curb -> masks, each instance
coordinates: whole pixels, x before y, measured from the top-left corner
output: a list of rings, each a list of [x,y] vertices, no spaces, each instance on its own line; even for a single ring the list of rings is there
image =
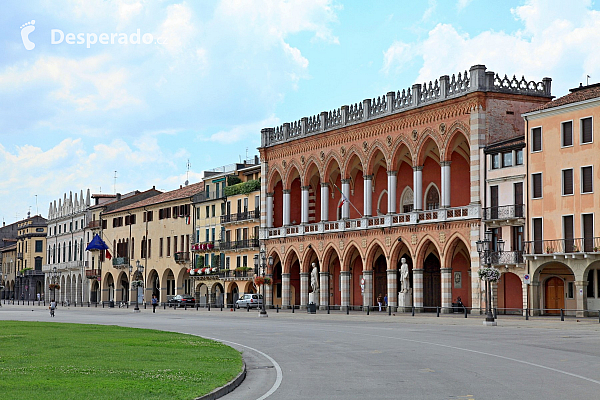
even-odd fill
[[[243,360],[243,366],[242,370],[235,379],[223,386],[215,389],[211,392],[203,396],[195,398],[194,400],[215,400],[220,398],[231,392],[241,385],[244,380],[246,376],[246,364]]]

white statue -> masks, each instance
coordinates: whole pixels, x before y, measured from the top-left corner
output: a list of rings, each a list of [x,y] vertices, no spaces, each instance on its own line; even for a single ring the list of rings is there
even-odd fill
[[[408,265],[405,258],[401,258],[401,264],[400,273],[402,281],[402,288],[401,293],[405,293],[410,291],[409,272]]]
[[[313,292],[315,292],[320,289],[319,288],[319,284],[318,271],[315,263],[312,263],[311,278],[311,287]]]

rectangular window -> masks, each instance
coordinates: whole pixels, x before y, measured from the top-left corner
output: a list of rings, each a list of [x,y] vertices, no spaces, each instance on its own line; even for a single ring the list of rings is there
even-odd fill
[[[200,207],[197,207],[196,210],[196,219],[200,219],[201,217],[200,211]]]
[[[582,221],[583,251],[587,253],[593,251],[594,243],[594,215],[590,213],[588,214],[582,214]]]
[[[35,252],[42,252],[43,250],[43,241],[41,240],[36,240],[35,243]]]
[[[502,166],[505,167],[509,167],[513,165],[513,153],[511,152],[507,152],[502,154]]]
[[[151,239],[148,239],[147,248],[147,257],[150,258],[151,258],[151,250],[152,248],[151,243]]]
[[[230,269],[230,257],[226,257],[225,262],[226,269]]]
[[[247,255],[244,255],[243,257],[243,261],[242,265],[243,267],[247,267],[248,266],[247,261]]]
[[[573,146],[573,127],[572,129],[573,124],[571,120],[566,122],[561,123],[561,129],[562,147],[568,147]]]
[[[212,213],[212,217],[215,217],[216,213],[216,205],[213,204],[211,207]]]
[[[491,169],[496,169],[500,168],[500,155],[498,154],[492,154],[491,157]]]
[[[587,297],[590,298],[595,298],[595,282],[594,275],[595,271],[596,270],[592,269],[588,272],[588,276],[587,283],[588,281],[587,288]]]
[[[159,240],[159,257],[163,257],[163,250],[164,240],[165,239],[161,238]]]
[[[169,257],[171,256],[171,237],[167,237],[166,248],[166,256]]]
[[[211,241],[215,241],[215,229],[214,226],[211,230]]]
[[[178,237],[175,235],[173,238],[173,252],[174,254],[177,253],[177,249]]]
[[[542,198],[542,173],[534,173],[536,174],[532,174],[532,198]]]
[[[240,268],[241,266],[241,256],[237,256],[236,259],[236,268]]]
[[[574,226],[573,222],[574,220],[572,215],[567,216],[563,216],[563,228],[564,250],[565,253],[572,253],[574,249]]]
[[[523,165],[523,150],[521,149],[516,151],[516,161],[515,165]]]
[[[78,230],[78,221],[75,221],[75,230]]]
[[[102,220],[102,229],[107,229],[107,220]]]
[[[581,167],[581,189],[582,187],[581,193],[592,193],[593,191],[593,183],[592,181],[593,177],[593,173],[592,166]]]
[[[566,170],[562,170],[562,195],[573,195],[573,169],[564,169]]]
[[[536,127],[531,130],[532,153],[533,152],[537,152],[542,151],[542,128],[540,127]]]
[[[542,218],[532,218],[532,233],[534,244],[534,253],[539,254],[543,253],[543,239],[542,230],[543,226],[542,222]]]
[[[153,211],[148,211],[147,214],[147,221],[149,222],[153,221]]]
[[[593,142],[593,134],[592,121],[592,117],[587,117],[589,118],[585,118],[581,119],[581,142],[582,144],[591,143]]]
[[[209,237],[209,232],[210,232],[209,228],[206,228],[205,235],[205,242],[208,242],[210,240]]]
[[[569,281],[568,283],[567,281],[567,298],[572,299],[574,298],[574,283],[573,281]]]

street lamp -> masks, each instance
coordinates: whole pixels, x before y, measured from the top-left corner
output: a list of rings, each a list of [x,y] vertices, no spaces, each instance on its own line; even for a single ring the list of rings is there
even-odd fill
[[[263,280],[262,287],[262,306],[261,310],[259,314],[260,317],[268,317],[265,307],[266,298],[265,297],[264,281],[266,266],[267,259],[265,250],[261,249],[258,255],[254,255],[255,267],[255,274],[258,275],[259,266],[262,270],[262,282]],[[269,265],[272,266],[273,264],[273,257],[269,255],[268,259]]]
[[[140,312],[138,298],[138,287],[142,287],[143,285],[143,279],[142,281],[143,271],[144,267],[138,259],[136,262],[136,271],[134,275],[135,279],[131,282],[131,286],[136,289],[135,290],[135,305],[134,312]],[[130,275],[132,271],[132,266],[130,264]]]
[[[54,267],[53,267],[51,271],[52,285],[52,292],[53,290],[52,300],[54,300],[56,301],[55,293],[56,289],[56,279],[60,277],[62,273],[62,272],[57,270],[56,266]]]
[[[495,250],[498,254],[503,253],[504,241],[500,239],[496,241],[495,246],[493,240],[493,234],[491,230],[487,230],[484,234],[484,239],[476,241],[477,249],[481,261],[487,268],[491,268],[492,264],[492,260]],[[491,301],[492,297],[490,291],[491,286],[489,277],[485,277],[486,309],[486,318],[484,324],[487,325],[496,325],[491,306]]]

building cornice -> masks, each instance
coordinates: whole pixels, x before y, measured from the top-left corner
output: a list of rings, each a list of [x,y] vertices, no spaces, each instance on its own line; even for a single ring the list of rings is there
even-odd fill
[[[571,103],[560,106],[550,108],[526,113],[521,116],[527,120],[535,120],[555,115],[564,114],[562,113],[577,111],[599,106],[600,104],[600,98],[595,98],[582,101],[575,103]]]

